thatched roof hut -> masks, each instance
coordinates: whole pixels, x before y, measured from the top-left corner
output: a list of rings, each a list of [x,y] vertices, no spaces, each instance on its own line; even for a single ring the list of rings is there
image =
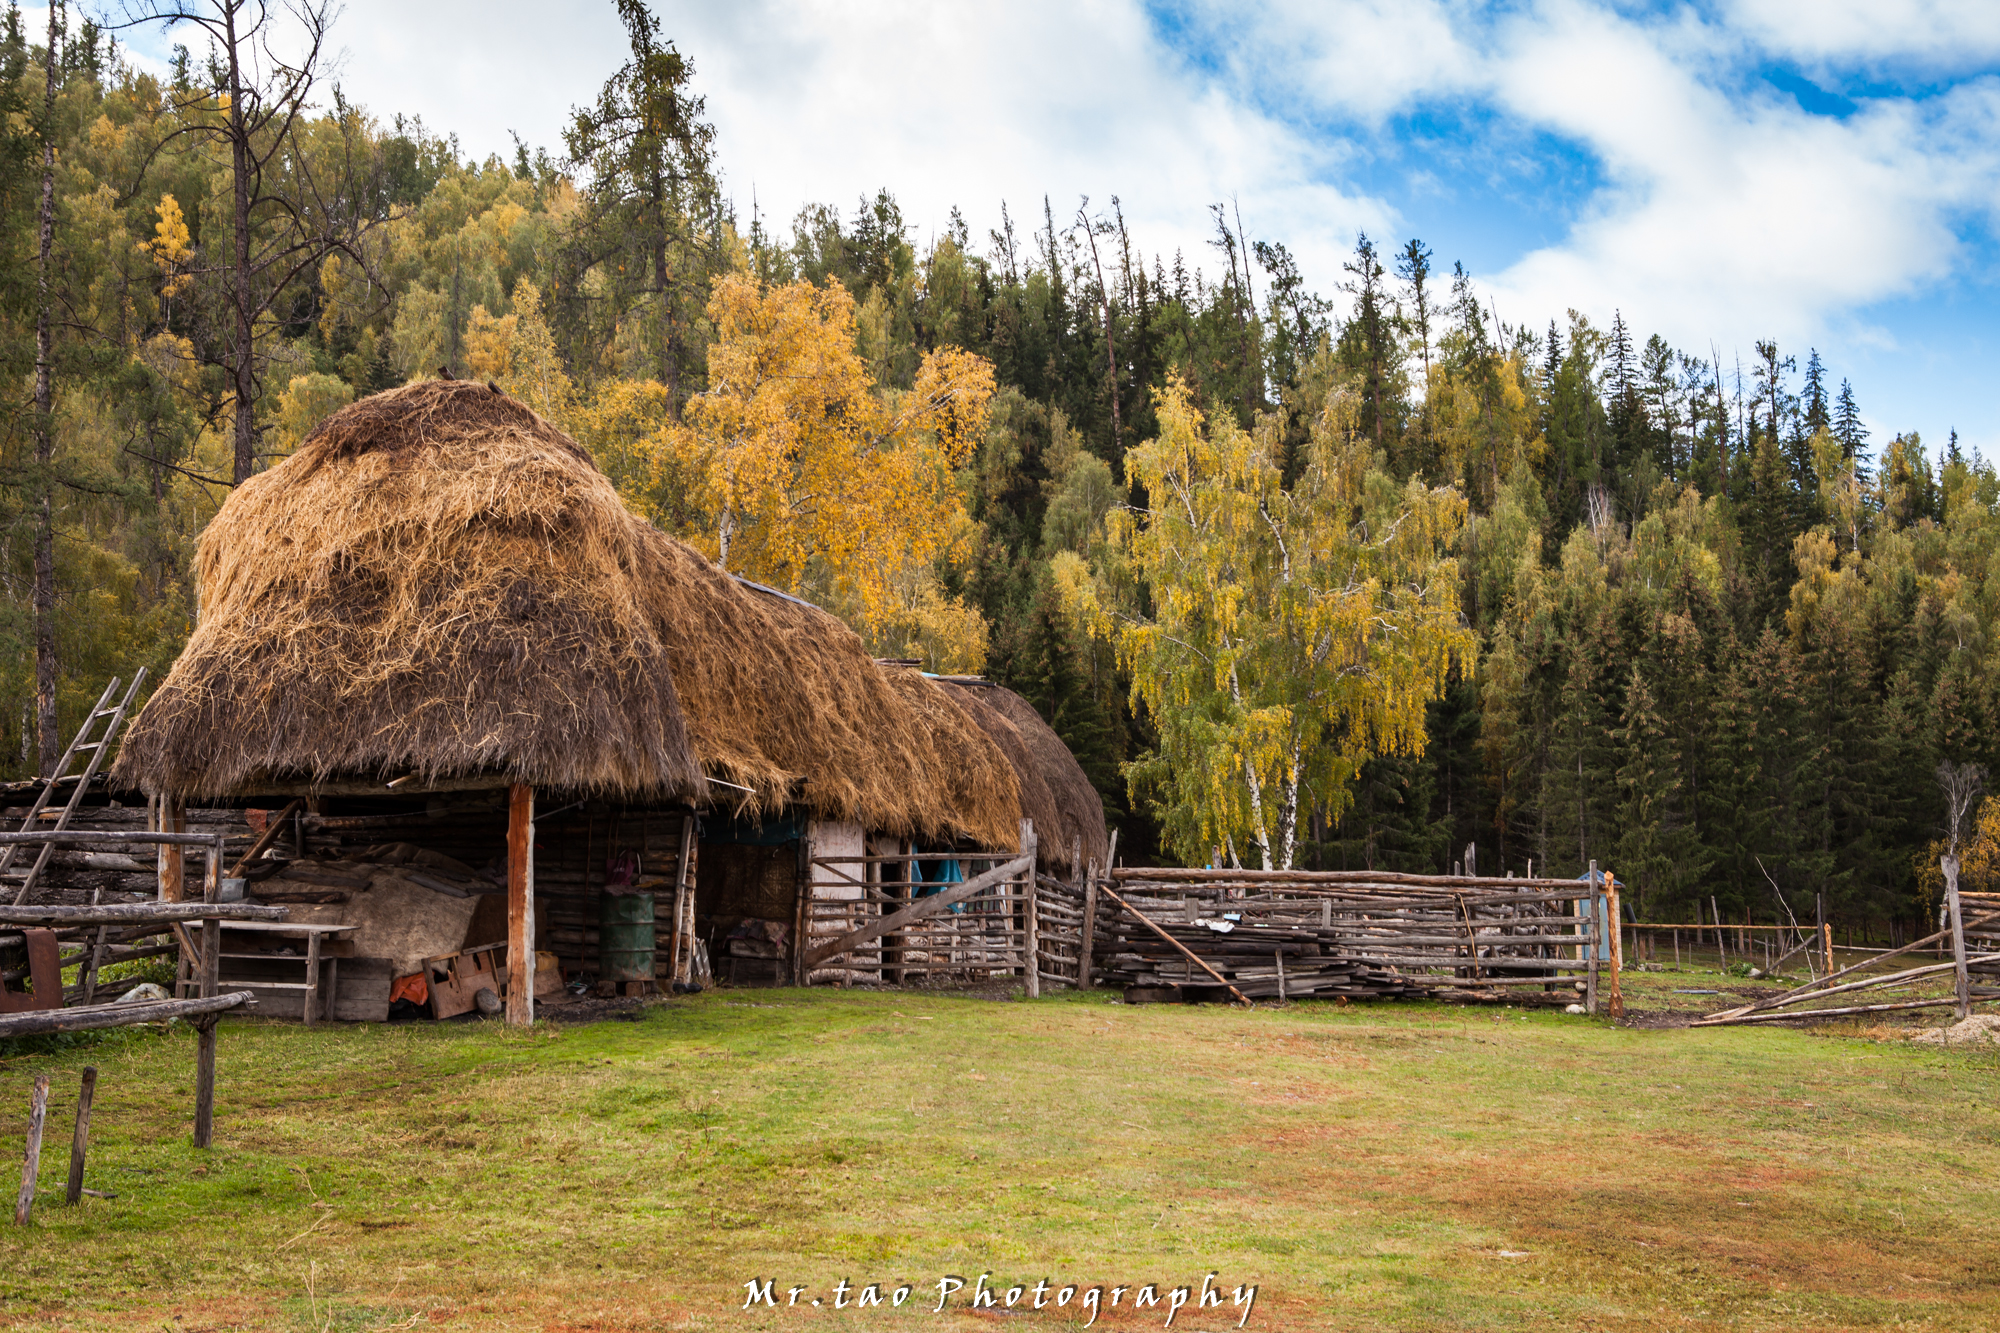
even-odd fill
[[[253,784],[415,777],[414,787],[479,777],[623,797],[714,803],[716,777],[755,814],[801,803],[818,817],[901,835],[965,838],[985,848],[1013,848],[1021,812],[1018,772],[983,731],[952,721],[931,695],[892,686],[851,630],[821,609],[744,584],[631,514],[583,450],[531,410],[494,389],[464,381],[427,380],[376,395],[329,416],[289,459],[238,488],[203,536],[196,566],[202,616],[186,650],[126,737],[116,777],[153,794],[225,796]]]
[[[227,795],[252,782],[417,775],[418,785],[471,774],[573,789],[689,799],[706,793],[662,637],[640,596],[641,538],[613,488],[580,447],[520,403],[473,382],[425,381],[365,399],[329,416],[286,461],[238,486],[202,536],[195,565],[200,621],[174,668],[127,733],[114,777],[128,785],[176,797]]]

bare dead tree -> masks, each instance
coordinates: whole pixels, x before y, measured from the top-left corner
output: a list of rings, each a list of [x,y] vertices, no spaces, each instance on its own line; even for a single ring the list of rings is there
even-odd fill
[[[1965,834],[1970,825],[1972,811],[1983,788],[1984,772],[1982,767],[1973,763],[1956,764],[1946,761],[1938,765],[1936,777],[1945,795],[1947,810],[1947,855],[1957,860]]]
[[[175,91],[166,110],[185,121],[154,145],[153,156],[177,139],[193,137],[227,150],[231,180],[230,252],[225,256],[202,255],[190,274],[224,283],[228,312],[223,350],[234,397],[233,483],[240,484],[255,471],[257,456],[255,405],[261,392],[258,340],[260,325],[269,325],[277,303],[333,253],[345,254],[377,285],[363,239],[387,217],[376,154],[357,143],[359,119],[334,97],[343,122],[342,149],[331,162],[317,163],[298,140],[297,130],[313,109],[312,94],[328,71],[325,42],[337,12],[332,0],[128,0],[120,28],[149,25],[196,28],[208,38],[207,86]]]

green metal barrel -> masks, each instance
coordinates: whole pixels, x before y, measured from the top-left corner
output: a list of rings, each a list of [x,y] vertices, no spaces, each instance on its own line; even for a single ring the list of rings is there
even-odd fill
[[[599,943],[599,978],[612,981],[647,981],[654,979],[655,939],[654,916],[654,896],[650,893],[606,894],[600,898]]]

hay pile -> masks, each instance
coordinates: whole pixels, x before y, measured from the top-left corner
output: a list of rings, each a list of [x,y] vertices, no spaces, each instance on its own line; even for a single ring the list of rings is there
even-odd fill
[[[227,794],[251,780],[418,777],[423,782],[478,773],[577,790],[698,799],[705,791],[660,634],[639,600],[640,544],[614,489],[579,447],[524,406],[482,384],[425,380],[354,403],[323,422],[288,460],[240,485],[202,536],[196,566],[202,617],[186,649],[124,740],[116,780],[181,797]]]
[[[1014,848],[1022,811],[1015,765],[920,677],[912,690],[885,679],[851,629],[819,609],[747,586],[628,512],[582,449],[517,401],[469,381],[424,381],[359,401],[326,419],[291,458],[239,487],[203,536],[197,566],[203,618],[179,662],[129,731],[115,776],[150,793],[221,797],[252,782],[321,782],[337,777],[438,779],[483,776],[639,800],[684,799],[769,813],[800,802],[822,819],[853,821],[872,831]],[[705,774],[752,790],[749,796],[708,784]]]

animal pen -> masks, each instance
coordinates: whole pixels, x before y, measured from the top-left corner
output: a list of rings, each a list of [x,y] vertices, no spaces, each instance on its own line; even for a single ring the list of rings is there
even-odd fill
[[[1030,891],[1025,860],[999,865],[968,899],[944,896],[965,888],[914,857],[827,858],[857,890],[853,899],[826,913],[843,933],[813,953],[813,979],[896,983],[927,977],[1020,976],[1031,996],[1046,986],[1121,986],[1133,1002],[1274,999],[1456,998],[1597,1008],[1601,982],[1613,1013],[1619,1010],[1616,938],[1602,926],[1616,915],[1616,888],[1607,875],[1587,882],[1365,872],[1260,871],[1090,866],[1073,881],[1037,872]]]

